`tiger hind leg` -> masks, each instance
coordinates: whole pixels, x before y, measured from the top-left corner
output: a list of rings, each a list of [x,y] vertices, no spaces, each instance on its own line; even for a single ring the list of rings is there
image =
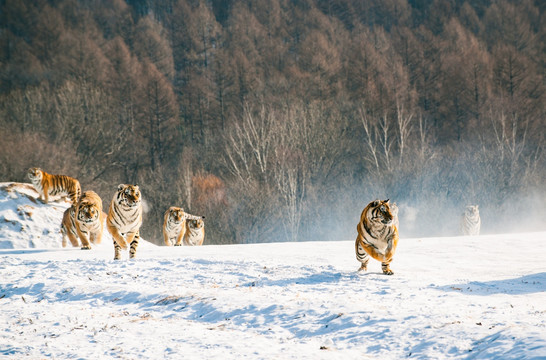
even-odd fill
[[[138,245],[139,241],[139,233],[137,232],[132,242],[130,243],[129,258],[135,258]]]
[[[382,262],[381,266],[382,268],[383,274],[388,275],[393,275],[394,273],[390,268],[390,263]]]
[[[360,269],[359,267],[358,271],[365,271],[367,270],[367,266],[370,258],[369,256],[357,240],[356,246],[356,258],[361,264]]]

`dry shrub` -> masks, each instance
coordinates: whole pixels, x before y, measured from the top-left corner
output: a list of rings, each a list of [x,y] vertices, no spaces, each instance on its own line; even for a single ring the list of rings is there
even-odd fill
[[[226,191],[226,187],[223,181],[215,175],[209,174],[204,175],[197,175],[192,177],[192,188],[196,205],[201,208],[208,208],[220,205],[227,206]]]

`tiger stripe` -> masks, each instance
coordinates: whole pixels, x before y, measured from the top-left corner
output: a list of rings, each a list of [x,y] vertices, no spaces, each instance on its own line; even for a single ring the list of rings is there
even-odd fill
[[[481,226],[481,220],[479,212],[478,205],[470,205],[465,208],[464,214],[463,212],[461,223],[461,231],[463,235],[468,236],[475,236],[479,235]]]
[[[76,229],[82,245],[81,248],[85,250],[87,249],[91,249],[91,243],[96,244],[100,244],[102,239],[105,215],[102,209],[102,201],[98,194],[93,191],[85,191],[81,197],[76,208],[75,217]]]
[[[366,270],[370,257],[371,257],[381,262],[383,274],[392,275],[393,273],[390,267],[398,242],[398,208],[394,204],[390,205],[388,200],[383,201],[376,200],[369,203],[362,212],[357,228],[358,234],[355,243],[355,250],[356,258],[361,264],[359,271]]]
[[[62,243],[63,248],[67,246],[69,240],[73,247],[77,247],[81,245],[79,245],[78,235],[76,230],[75,219],[75,208],[74,204],[63,212],[63,217],[61,225]]]
[[[204,223],[202,219],[199,218],[195,219],[190,219],[186,224],[186,232],[183,239],[184,245],[189,246],[201,246],[204,241],[205,232]]]
[[[120,184],[111,201],[107,218],[107,228],[113,238],[114,248],[114,260],[119,260],[121,257],[121,250],[126,249],[129,245],[129,257],[133,259],[136,255],[136,251],[140,237],[139,230],[142,223],[142,211],[141,194],[138,185],[134,185]]]
[[[32,183],[39,195],[40,199],[44,201],[47,205],[49,201],[49,196],[55,196],[60,195],[64,197],[68,196],[70,199],[73,205],[76,205],[81,195],[81,187],[79,181],[74,178],[64,175],[52,175],[38,168],[30,168],[27,174]]]

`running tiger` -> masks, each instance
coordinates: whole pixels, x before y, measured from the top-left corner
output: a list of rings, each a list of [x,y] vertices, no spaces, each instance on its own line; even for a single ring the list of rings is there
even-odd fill
[[[202,219],[196,218],[198,219],[191,219],[187,221],[186,226],[186,232],[183,239],[184,245],[189,246],[201,246],[203,243],[205,234],[204,223]]]
[[[71,177],[64,175],[54,175],[47,173],[39,168],[30,168],[28,171],[28,176],[39,195],[40,199],[47,204],[49,200],[49,195],[53,196],[60,195],[66,198],[68,196],[71,200],[73,205],[76,205],[81,194],[81,187],[79,181]]]
[[[91,249],[91,243],[96,244],[100,244],[101,242],[104,228],[104,220],[107,215],[103,212],[102,201],[98,194],[93,191],[84,192],[79,201],[75,213],[76,230],[81,241],[82,246],[81,249],[84,250]]]
[[[356,259],[362,264],[358,271],[366,270],[370,256],[381,262],[383,274],[392,275],[393,273],[389,266],[392,261],[397,245],[399,239],[397,226],[398,222],[398,208],[394,205],[389,204],[389,199],[383,201],[377,200],[370,202],[364,209],[361,215],[360,221],[357,226],[358,235],[355,244]]]
[[[138,185],[134,185],[120,184],[111,202],[107,218],[107,229],[112,236],[115,250],[114,260],[119,260],[121,257],[121,249],[127,249],[128,244],[130,246],[129,257],[134,259],[140,238],[139,233],[139,229],[142,224],[142,213],[141,194]]]
[[[466,207],[462,217],[461,228],[463,235],[468,236],[476,236],[480,234],[481,221],[479,213],[478,205],[470,205]]]
[[[165,212],[164,217],[163,230],[164,242],[166,246],[181,246],[184,236],[186,232],[186,220],[191,219],[200,219],[201,217],[196,216],[185,213],[183,209],[178,207],[171,207]]]
[[[62,243],[62,247],[66,247],[68,242],[69,239],[73,247],[77,247],[80,246],[78,239],[78,235],[76,229],[75,220],[75,210],[77,206],[73,205],[64,211],[62,222],[61,225]]]

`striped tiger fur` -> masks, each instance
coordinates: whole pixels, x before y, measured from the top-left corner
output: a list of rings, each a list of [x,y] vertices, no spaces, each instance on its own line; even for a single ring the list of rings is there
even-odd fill
[[[141,194],[138,185],[134,185],[120,184],[111,202],[107,218],[107,228],[113,239],[115,253],[114,254],[114,260],[119,260],[121,257],[121,249],[127,249],[128,244],[130,246],[129,257],[133,259],[136,255],[136,251],[140,237],[139,230],[142,223],[142,211]]]
[[[186,225],[188,219],[200,219],[205,217],[195,216],[184,212],[183,208],[175,207],[171,207],[165,212],[164,216],[163,231],[164,242],[166,246],[181,246],[187,228]]]
[[[186,232],[183,239],[184,245],[189,246],[201,246],[204,241],[205,231],[204,224],[203,220],[198,218],[199,219],[191,219],[186,222]]]
[[[77,206],[73,205],[64,211],[62,222],[61,225],[62,243],[62,247],[66,247],[69,239],[73,247],[77,247],[80,246],[76,229],[75,220],[75,212]]]
[[[40,199],[47,204],[49,201],[49,196],[55,196],[59,195],[65,198],[68,196],[71,200],[73,205],[76,205],[81,194],[81,187],[79,181],[74,178],[64,175],[52,175],[38,168],[30,168],[28,171],[28,176],[39,195]]]
[[[381,262],[383,274],[392,275],[393,273],[390,267],[397,245],[399,239],[397,226],[398,222],[398,208],[393,203],[392,209],[388,199],[383,201],[377,200],[370,202],[364,209],[361,215],[357,228],[358,234],[355,243],[356,258],[361,264],[359,271],[366,270],[370,256]]]
[[[101,242],[104,228],[104,221],[107,215],[103,212],[102,201],[98,194],[93,191],[85,191],[82,195],[76,208],[75,215],[76,230],[81,241],[82,246],[81,250],[91,249],[91,243],[96,244],[100,244]]]
[[[463,235],[468,236],[476,236],[480,234],[481,221],[479,213],[478,205],[470,205],[466,207],[462,217],[461,226],[461,230]]]

